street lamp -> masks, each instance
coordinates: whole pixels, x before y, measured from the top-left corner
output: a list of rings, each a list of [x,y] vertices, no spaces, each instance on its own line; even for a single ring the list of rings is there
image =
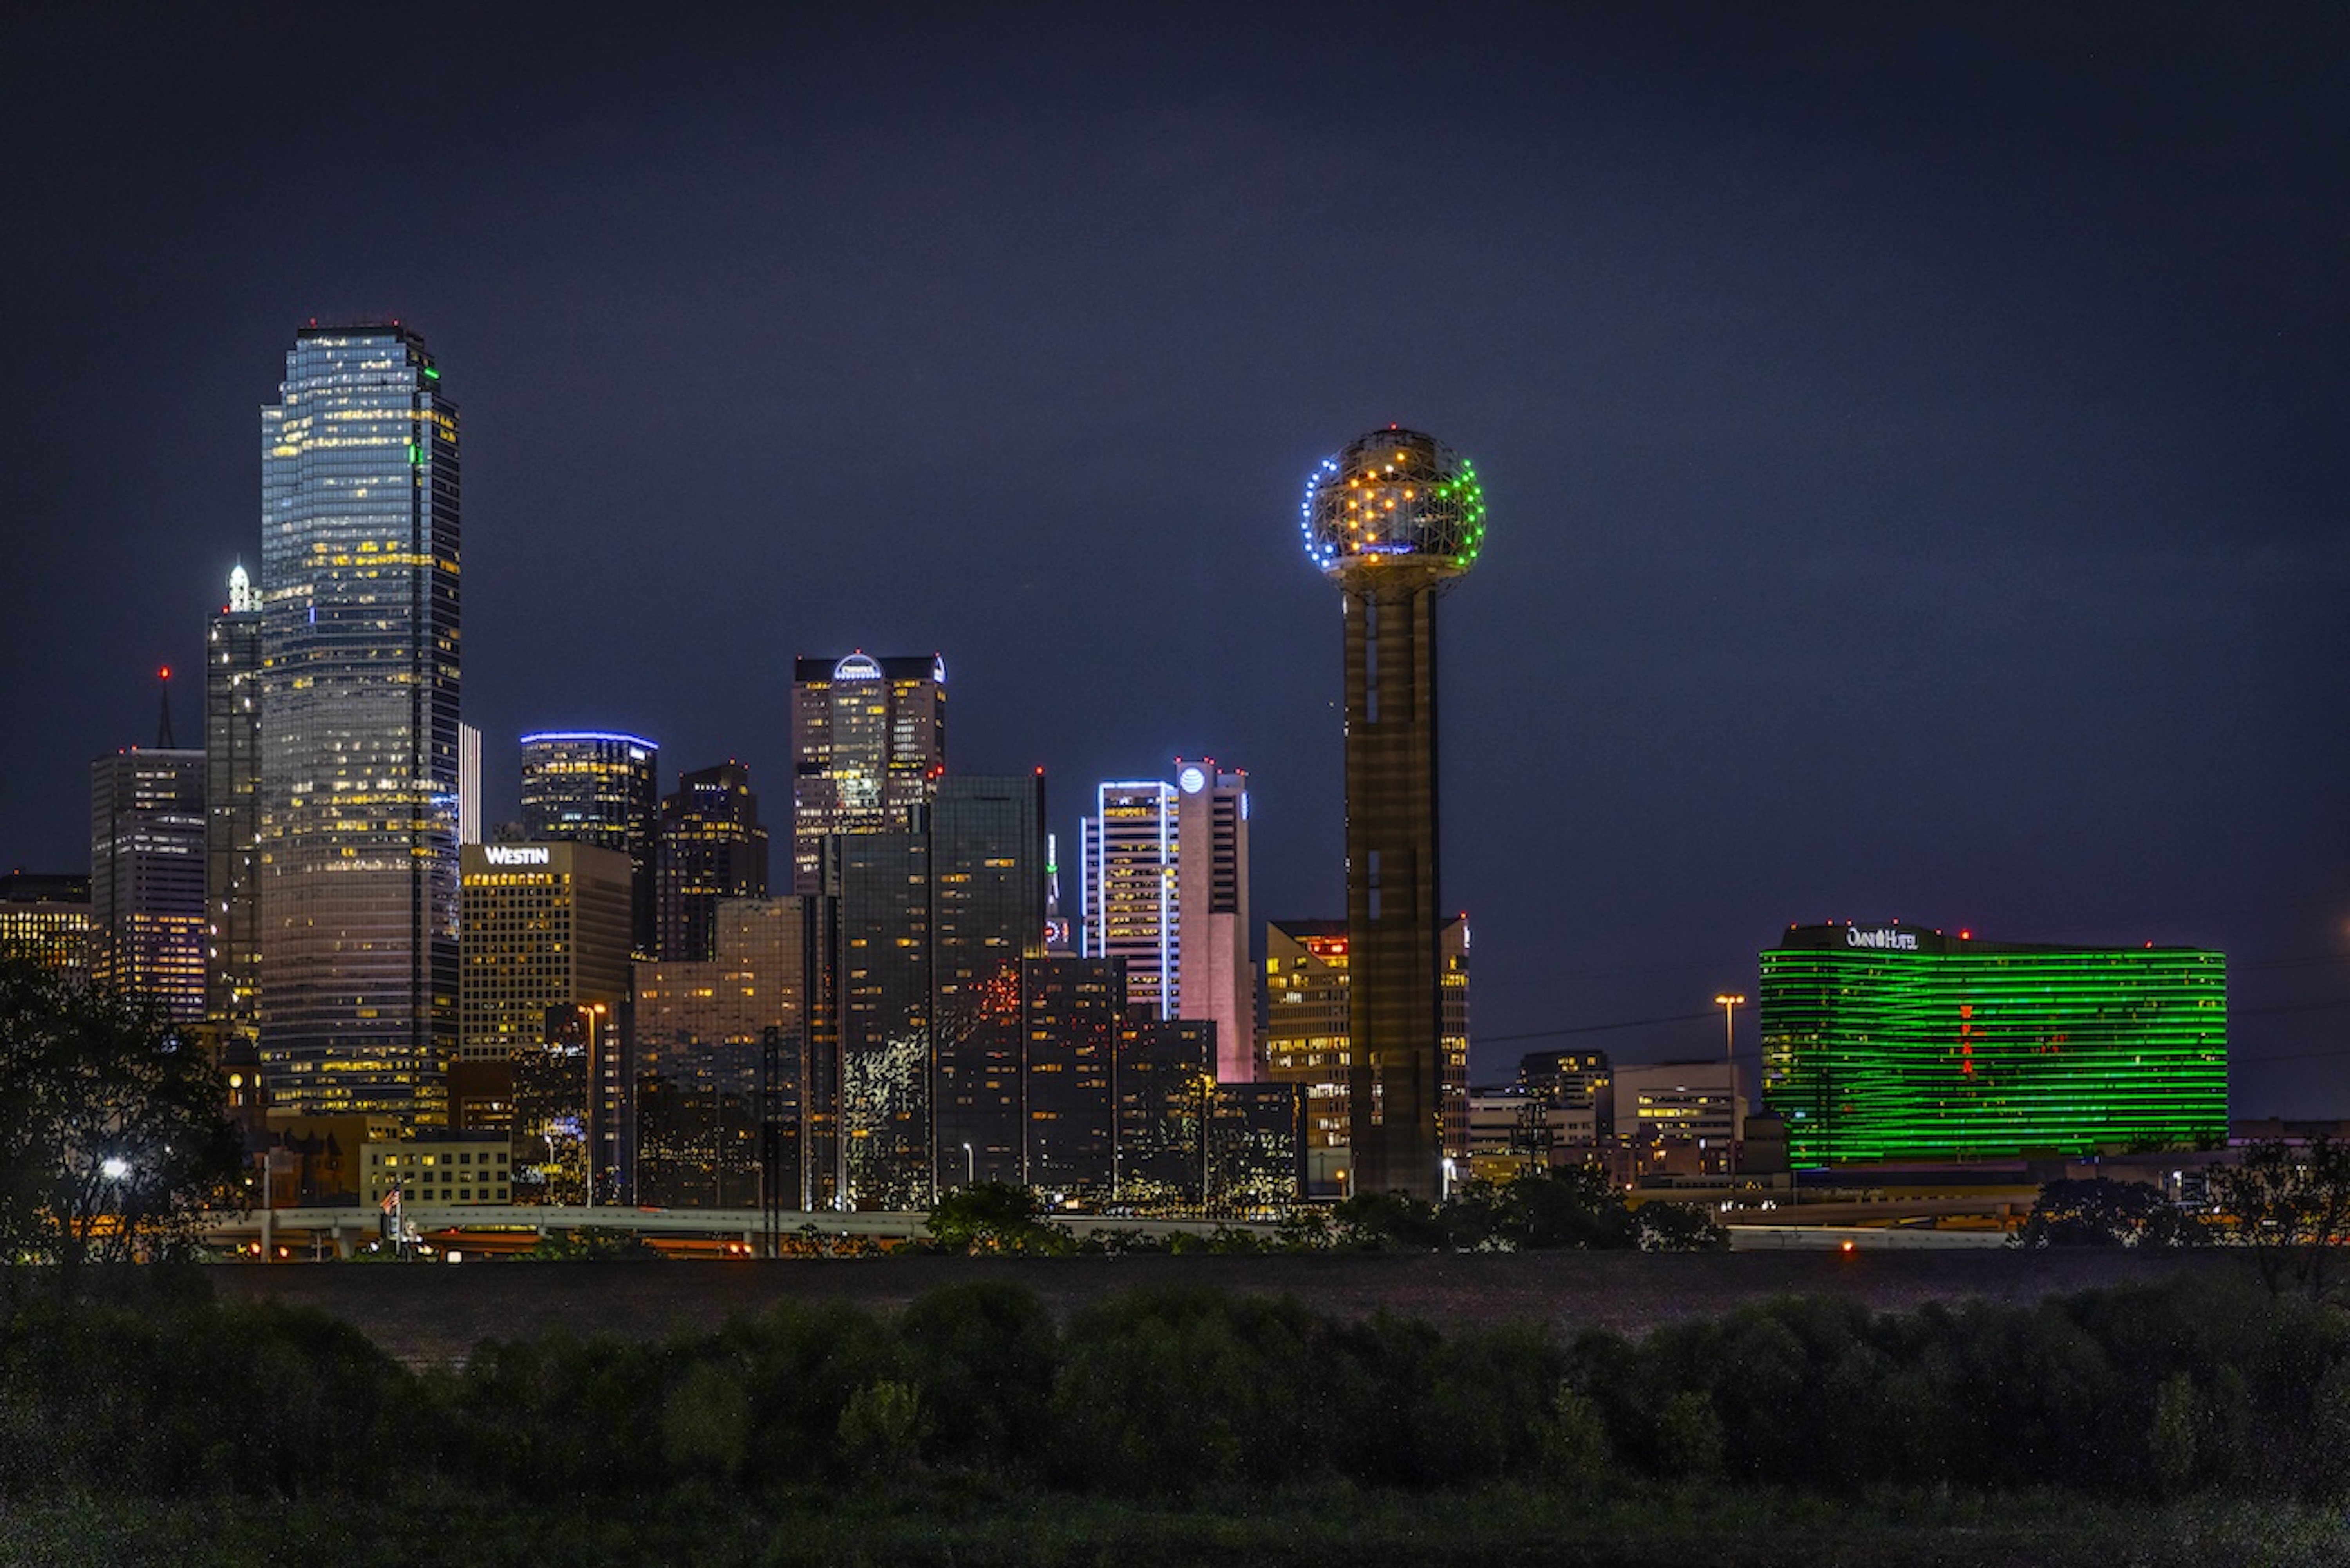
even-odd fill
[[[1737,1095],[1734,1054],[1734,1016],[1737,1008],[1748,1000],[1742,993],[1722,993],[1715,996],[1714,1002],[1725,1010],[1725,1062],[1729,1068],[1729,1116],[1730,1127],[1727,1144],[1726,1176],[1734,1181],[1736,1171],[1737,1146]]]
[[[963,1141],[961,1147],[966,1158],[966,1189],[975,1185],[975,1174],[974,1157],[972,1146],[969,1141]]]

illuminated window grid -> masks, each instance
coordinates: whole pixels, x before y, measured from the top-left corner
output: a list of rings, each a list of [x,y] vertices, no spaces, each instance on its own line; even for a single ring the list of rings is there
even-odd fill
[[[1802,1165],[1887,1159],[2003,1157],[2039,1151],[2080,1154],[2100,1149],[2203,1145],[2226,1136],[2225,959],[2208,950],[2146,949],[1934,954],[1777,950],[1761,954],[1765,1096],[1786,1116],[1791,1157]]]

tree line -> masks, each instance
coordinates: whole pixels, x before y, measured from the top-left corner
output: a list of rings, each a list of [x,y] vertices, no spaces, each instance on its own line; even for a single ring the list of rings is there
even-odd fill
[[[1788,1298],[1632,1336],[1594,1330],[1565,1340],[1537,1326],[1445,1328],[1393,1315],[1342,1318],[1289,1300],[1191,1289],[1097,1302],[1059,1321],[1034,1292],[992,1280],[952,1285],[894,1313],[788,1303],[717,1331],[650,1342],[544,1334],[484,1343],[460,1370],[406,1369],[349,1324],[304,1310],[164,1295],[172,1272],[149,1269],[136,1300],[20,1303],[0,1324],[0,1499],[47,1490],[136,1497],[358,1498],[402,1483],[493,1499],[654,1497],[688,1490],[769,1497],[810,1488],[980,1486],[1141,1499],[1335,1482],[1367,1489],[1474,1488],[1497,1482],[1567,1489],[1692,1478],[1849,1496],[1875,1489],[2063,1490],[2109,1500],[2227,1493],[2334,1499],[2350,1493],[2350,1317],[2302,1299],[2200,1278],[2015,1305],[1974,1302],[1877,1314],[1847,1302]]]

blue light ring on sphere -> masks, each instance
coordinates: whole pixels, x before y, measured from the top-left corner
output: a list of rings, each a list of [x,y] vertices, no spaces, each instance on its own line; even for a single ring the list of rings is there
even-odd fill
[[[1466,572],[1476,561],[1485,532],[1485,501],[1473,465],[1451,448],[1423,433],[1393,427],[1366,434],[1315,466],[1308,480],[1301,508],[1301,528],[1309,557],[1326,575],[1340,576],[1409,559],[1418,573],[1448,579]]]

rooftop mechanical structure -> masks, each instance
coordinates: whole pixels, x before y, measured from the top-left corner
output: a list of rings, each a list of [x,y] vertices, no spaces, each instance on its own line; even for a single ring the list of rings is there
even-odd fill
[[[1341,588],[1345,649],[1349,1079],[1353,1192],[1400,1191],[1427,1200],[1441,1197],[1444,1136],[1440,933],[1447,920],[1439,902],[1435,606],[1440,594],[1473,566],[1483,542],[1486,504],[1473,466],[1448,445],[1419,432],[1391,426],[1361,436],[1316,466],[1307,482],[1300,516],[1308,557]]]

